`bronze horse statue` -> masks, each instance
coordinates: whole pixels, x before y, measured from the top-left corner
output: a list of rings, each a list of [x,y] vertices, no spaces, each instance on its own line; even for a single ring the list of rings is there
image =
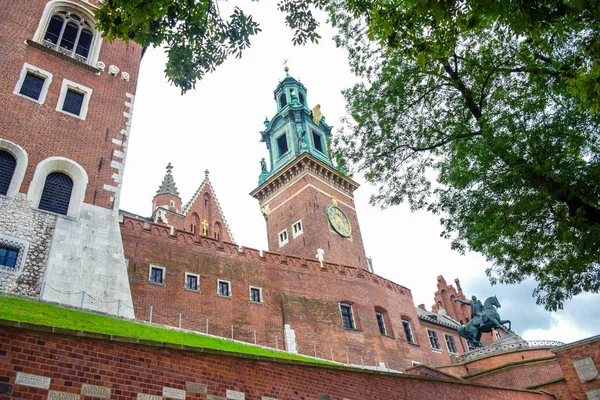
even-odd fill
[[[458,330],[459,335],[463,337],[476,347],[483,347],[484,345],[480,341],[482,333],[486,333],[491,332],[493,328],[501,330],[507,334],[510,334],[511,324],[510,320],[501,320],[496,308],[500,308],[501,306],[496,296],[490,296],[485,301],[481,313],[477,315],[465,326],[461,326]],[[502,325],[508,323],[508,330]]]

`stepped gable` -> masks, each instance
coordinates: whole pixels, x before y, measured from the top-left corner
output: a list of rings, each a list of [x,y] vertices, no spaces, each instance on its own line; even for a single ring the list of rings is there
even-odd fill
[[[183,208],[181,213],[185,215],[186,222],[190,225],[194,223],[194,212],[200,217],[205,213],[205,218],[200,221],[209,218],[207,221],[212,224],[208,229],[208,236],[216,238],[223,241],[235,243],[233,236],[231,232],[223,211],[221,207],[209,178],[209,171],[205,169],[205,178],[189,201]],[[199,226],[199,232],[202,233],[201,226]],[[215,237],[213,233],[217,233],[219,237]],[[208,200],[208,205],[205,201]],[[220,225],[220,232],[218,231]]]

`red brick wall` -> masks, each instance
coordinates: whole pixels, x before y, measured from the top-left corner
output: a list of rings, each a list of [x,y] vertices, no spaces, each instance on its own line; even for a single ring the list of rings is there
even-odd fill
[[[118,40],[112,43],[103,40],[99,57],[107,66],[114,64],[131,75],[129,82],[105,72],[98,74],[28,45],[24,42],[33,38],[47,1],[43,0],[22,1],[0,0],[0,24],[3,28],[3,33],[0,37],[0,102],[2,109],[0,116],[0,137],[22,146],[29,156],[29,163],[20,191],[26,193],[38,163],[49,156],[61,156],[74,160],[86,170],[89,178],[85,201],[108,208],[112,207],[111,198],[114,193],[104,189],[105,184],[116,186],[112,176],[118,171],[111,167],[114,150],[122,150],[121,146],[113,143],[112,139],[123,140],[121,131],[125,129],[127,120],[122,114],[128,110],[124,104],[131,101],[125,93],[134,94],[138,77],[138,70],[141,57],[141,47],[133,42],[126,44]],[[54,74],[43,105],[13,94],[24,63],[28,63]],[[86,119],[82,120],[56,111],[63,78],[93,89]],[[121,158],[113,158],[118,162],[123,162]],[[85,7],[85,2],[78,2]]]
[[[48,390],[15,384],[16,374],[20,372],[52,378],[49,390],[79,394],[84,383],[111,388],[111,400],[135,399],[138,393],[161,396],[163,386],[186,391],[186,381],[206,385],[207,394],[187,392],[187,398],[206,399],[210,395],[224,397],[227,389],[244,392],[246,400],[261,400],[262,396],[285,400],[329,398],[333,400],[350,399],[430,399],[549,400],[553,397],[541,393],[501,389],[405,375],[391,375],[330,368],[321,368],[244,359],[159,347],[150,347],[91,339],[0,329],[0,383],[11,385],[11,397],[27,400],[41,400],[47,397]]]
[[[573,364],[573,361],[589,357],[591,357],[598,371],[600,371],[600,335],[587,339],[559,348],[554,351],[568,385],[569,390],[573,399],[587,399],[585,392],[595,389],[600,389],[600,376],[590,381],[584,382],[581,381]]]
[[[171,236],[167,228],[153,223],[145,230],[141,221],[125,216],[121,226],[125,255],[129,262],[128,272],[137,319],[148,320],[152,305],[153,321],[177,326],[182,312],[182,327],[204,332],[209,319],[209,333],[230,337],[233,324],[235,338],[253,343],[253,331],[257,331],[257,342],[274,347],[276,335],[279,347],[283,346],[283,326],[288,323],[295,332],[301,354],[313,355],[316,345],[318,357],[330,359],[332,350],[336,361],[373,365],[377,362],[386,362],[390,368],[403,369],[412,366],[411,361],[430,364],[447,364],[451,361],[443,342],[442,353],[431,352],[426,331],[418,319],[409,289],[362,270],[333,264],[325,264],[323,270],[317,261],[264,252],[262,258],[256,250],[244,248],[241,254],[236,245],[197,237],[187,232],[177,231]],[[357,330],[343,329],[339,308],[341,301],[352,303]],[[166,267],[166,280],[164,285],[156,285],[148,282],[148,270],[150,263]],[[184,290],[185,271],[200,275],[200,293]],[[386,311],[389,322],[388,337],[380,334],[375,315],[375,307]],[[217,279],[231,281],[233,295],[230,299],[217,296]],[[249,301],[249,285],[263,288],[263,304],[254,304]],[[410,319],[416,344],[409,344],[405,339],[401,318]]]
[[[517,388],[526,388],[557,380],[563,377],[560,367],[555,359],[537,362],[531,362],[514,365],[499,369],[494,370],[474,377],[468,378],[469,382],[479,383],[497,386]]]

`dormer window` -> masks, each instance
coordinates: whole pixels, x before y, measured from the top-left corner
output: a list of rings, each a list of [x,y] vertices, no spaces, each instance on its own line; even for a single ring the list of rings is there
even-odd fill
[[[65,10],[54,13],[50,18],[42,40],[43,45],[75,59],[82,62],[87,63],[94,37],[94,31],[92,25],[78,14]]]

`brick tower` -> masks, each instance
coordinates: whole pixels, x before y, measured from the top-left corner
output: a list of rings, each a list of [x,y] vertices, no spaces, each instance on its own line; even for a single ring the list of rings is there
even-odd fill
[[[319,249],[323,250],[325,261],[368,269],[366,257],[352,193],[358,188],[358,184],[334,167],[328,145],[332,127],[326,124],[318,105],[311,110],[308,106],[307,89],[290,75],[285,67],[286,76],[274,90],[277,112],[271,120],[266,119],[261,141],[265,143],[269,152],[271,169],[263,159],[258,187],[250,194],[258,200],[267,224],[269,250],[308,258],[315,258]]]
[[[133,317],[131,298],[117,215],[135,92],[142,49],[137,43],[103,42],[93,17],[98,0],[35,0],[24,2],[0,0],[0,102],[1,106],[0,125],[0,221],[0,289],[62,303]]]

